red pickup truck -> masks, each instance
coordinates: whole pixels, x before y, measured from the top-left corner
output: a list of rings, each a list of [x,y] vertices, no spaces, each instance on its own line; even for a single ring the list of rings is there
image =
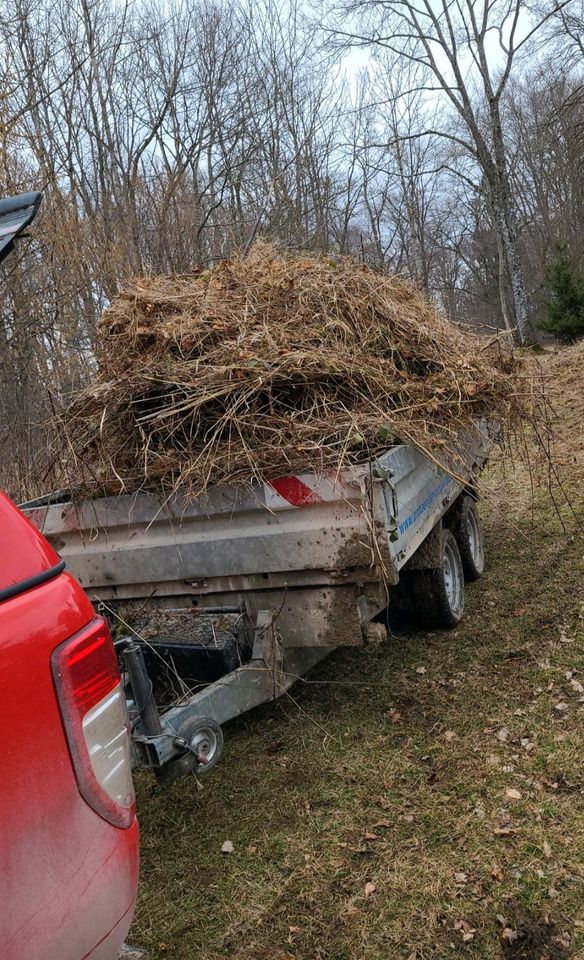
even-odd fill
[[[0,747],[2,774],[0,789],[0,960],[115,960],[129,928],[135,902],[138,867],[138,831],[131,771],[130,737],[123,689],[112,640],[107,626],[47,541],[5,496],[0,493],[0,723],[4,733]],[[35,215],[41,195],[30,194],[0,202],[0,260],[16,236]]]

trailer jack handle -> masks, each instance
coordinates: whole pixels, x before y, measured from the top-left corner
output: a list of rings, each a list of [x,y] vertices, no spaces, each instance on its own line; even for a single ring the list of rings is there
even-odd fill
[[[164,732],[153,693],[153,685],[146,668],[143,652],[140,646],[132,640],[123,650],[122,656],[128,673],[134,701],[137,711],[137,719],[142,733],[148,737],[158,737]]]

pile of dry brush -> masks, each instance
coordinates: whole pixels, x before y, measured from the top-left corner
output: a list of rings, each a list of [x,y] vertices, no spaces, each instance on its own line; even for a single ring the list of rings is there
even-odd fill
[[[126,492],[145,487],[188,485],[195,496],[216,483],[246,483],[309,470],[319,472],[370,460],[396,442],[408,442],[437,457],[452,446],[458,429],[483,416],[517,423],[526,413],[526,403],[516,361],[442,319],[414,287],[403,279],[382,275],[349,259],[286,253],[259,241],[246,256],[237,256],[192,276],[141,279],[114,300],[100,323],[97,344],[99,371],[96,380],[73,400],[59,424],[60,456],[70,488],[89,494]]]

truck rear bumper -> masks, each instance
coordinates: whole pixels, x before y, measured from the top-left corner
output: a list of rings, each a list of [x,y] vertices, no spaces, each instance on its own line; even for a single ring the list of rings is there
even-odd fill
[[[125,897],[126,903],[120,902],[119,906],[124,912],[113,928],[90,951],[82,960],[117,960],[120,950],[124,943],[133,917],[137,890],[139,859],[139,830],[138,823],[135,818],[133,823],[127,830],[116,830],[120,838],[115,852],[102,867],[100,881],[103,887],[109,886],[113,896]],[[114,915],[112,910],[112,920]]]

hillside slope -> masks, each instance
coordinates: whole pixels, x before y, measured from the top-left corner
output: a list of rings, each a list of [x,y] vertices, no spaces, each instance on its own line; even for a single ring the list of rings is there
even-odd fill
[[[465,621],[454,633],[408,633],[394,638],[382,649],[338,652],[278,704],[258,710],[226,729],[226,750],[221,764],[199,790],[193,778],[162,790],[145,777],[139,780],[139,804],[143,841],[142,882],[133,939],[151,950],[153,960],[216,960],[221,957],[257,960],[441,960],[447,957],[536,959],[584,956],[584,770],[584,589],[583,584],[584,344],[540,360],[554,408],[555,461],[569,504],[555,485],[561,520],[546,490],[548,466],[534,453],[531,471],[499,464],[492,471],[484,507],[489,565],[481,581],[468,589]],[[235,846],[231,854],[220,852],[225,839]]]

